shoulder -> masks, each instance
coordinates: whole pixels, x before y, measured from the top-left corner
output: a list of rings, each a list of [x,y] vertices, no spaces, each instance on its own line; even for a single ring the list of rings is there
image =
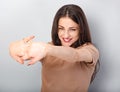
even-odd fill
[[[50,42],[49,42],[46,44],[54,45],[52,41]]]
[[[98,51],[97,47],[93,44],[91,43],[86,43],[82,45],[77,48],[78,49],[83,48],[87,49],[96,50]]]

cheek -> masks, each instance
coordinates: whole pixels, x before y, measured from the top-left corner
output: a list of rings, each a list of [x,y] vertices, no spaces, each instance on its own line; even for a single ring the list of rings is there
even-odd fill
[[[79,38],[79,34],[77,33],[72,36],[77,40]]]
[[[60,33],[59,31],[58,34],[59,40],[62,35],[61,31]]]

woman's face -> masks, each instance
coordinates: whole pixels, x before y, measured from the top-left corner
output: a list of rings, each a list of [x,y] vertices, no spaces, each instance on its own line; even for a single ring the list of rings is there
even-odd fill
[[[79,29],[80,29],[78,24],[73,21],[73,20],[68,17],[62,17],[59,19],[58,26],[58,36],[61,42],[62,46],[67,46],[67,47],[72,45],[72,44],[78,40],[79,36]]]

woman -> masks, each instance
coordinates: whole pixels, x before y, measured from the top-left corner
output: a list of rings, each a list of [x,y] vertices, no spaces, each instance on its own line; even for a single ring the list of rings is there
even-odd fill
[[[52,42],[48,43],[38,42],[34,42],[30,41],[35,37],[31,36],[19,41],[13,42],[10,46],[10,55],[17,61],[23,64],[25,60],[29,60],[31,61],[27,65],[31,65],[37,62],[37,61],[41,61],[42,65],[42,87],[41,92],[87,92],[90,84],[93,79],[94,78],[99,57],[99,52],[97,48],[92,44],[90,33],[87,21],[84,13],[80,7],[76,5],[70,4],[66,5],[65,5],[59,9],[55,16],[53,23],[52,30]]]

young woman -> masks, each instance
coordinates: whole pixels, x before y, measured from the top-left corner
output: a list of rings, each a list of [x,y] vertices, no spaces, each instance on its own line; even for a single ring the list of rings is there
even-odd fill
[[[83,11],[79,6],[71,4],[69,4],[61,7],[57,12],[54,19],[52,29],[52,41],[48,43],[38,42],[34,42],[30,41],[35,37],[33,36],[27,37],[22,40],[11,43],[10,48],[10,55],[17,61],[23,64],[25,60],[30,60],[29,64],[27,65],[31,65],[39,61],[42,63],[42,87],[41,92],[87,92],[90,84],[95,76],[96,70],[97,65],[99,57],[99,52],[97,48],[92,44],[90,33],[87,21],[85,15]]]

